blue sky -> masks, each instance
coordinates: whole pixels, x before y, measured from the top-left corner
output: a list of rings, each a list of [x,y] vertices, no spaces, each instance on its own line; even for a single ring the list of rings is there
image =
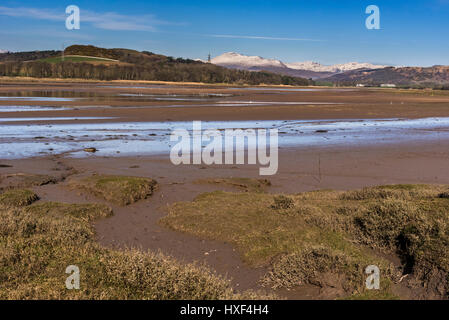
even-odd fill
[[[89,44],[105,47],[118,47],[149,51],[178,57],[199,58],[206,59],[209,52],[214,56],[230,51],[278,59],[288,62],[311,60],[326,64],[331,64],[355,61],[397,65],[413,65],[428,66],[438,64],[449,65],[449,0],[408,1],[396,0],[381,1],[377,0],[368,1],[274,0],[270,1],[234,0],[217,0],[203,1],[191,0],[113,1],[99,0],[91,1],[77,0],[63,1],[59,0],[19,1],[1,0],[0,5],[0,48],[12,51],[56,49],[73,44]],[[69,5],[77,5],[81,11],[81,29],[69,31],[65,28],[65,8]],[[381,30],[369,30],[365,28],[366,6],[376,4],[381,12]]]

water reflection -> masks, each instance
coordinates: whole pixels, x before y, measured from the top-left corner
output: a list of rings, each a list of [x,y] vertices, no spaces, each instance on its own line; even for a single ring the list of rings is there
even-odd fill
[[[233,96],[233,94],[209,93],[187,94],[178,94],[166,93],[150,94],[138,93],[102,92],[80,91],[67,90],[43,91],[29,90],[31,91],[21,91],[0,93],[0,101],[32,101],[55,102],[72,102],[78,100],[82,100],[89,99],[89,101],[111,101],[134,102],[176,101],[206,101],[214,101],[220,98]]]
[[[45,106],[15,106],[11,105],[3,106],[0,105],[0,112],[15,112],[36,111],[54,111],[63,110],[67,110],[70,108],[65,107]]]

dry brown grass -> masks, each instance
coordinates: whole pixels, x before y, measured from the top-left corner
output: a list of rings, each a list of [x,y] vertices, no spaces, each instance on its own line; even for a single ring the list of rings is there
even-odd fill
[[[191,264],[183,265],[165,255],[133,250],[115,250],[102,247],[95,242],[95,234],[91,224],[92,220],[109,216],[112,210],[105,205],[93,204],[66,204],[50,202],[44,202],[21,208],[0,208],[0,284],[0,299],[240,299],[273,298],[253,292],[235,293],[228,280],[215,274],[205,267]],[[80,270],[80,290],[68,290],[65,286],[66,277],[65,270],[68,265],[77,265]]]
[[[19,207],[29,205],[38,200],[39,198],[35,193],[29,190],[23,189],[13,189],[3,192],[5,193],[0,194],[0,207]]]
[[[274,209],[280,210],[283,209],[290,209],[294,207],[294,201],[289,197],[283,195],[279,195],[274,197],[274,203],[271,207]]]
[[[414,200],[418,198],[425,198],[434,197],[436,191],[445,188],[440,186],[435,186],[431,187],[424,185],[391,185],[387,186],[381,186],[346,192],[341,195],[341,199],[346,200],[358,200],[381,199],[391,199],[410,200]]]

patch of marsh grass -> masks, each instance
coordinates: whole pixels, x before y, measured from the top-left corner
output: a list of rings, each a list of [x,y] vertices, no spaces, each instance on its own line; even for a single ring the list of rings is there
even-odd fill
[[[290,198],[283,195],[279,195],[274,197],[274,202],[271,207],[274,209],[278,210],[283,209],[290,209],[294,207],[294,201]]]
[[[177,203],[170,206],[168,215],[162,219],[161,223],[173,229],[193,234],[202,237],[229,242],[237,247],[245,261],[251,265],[271,265],[272,271],[262,279],[265,284],[275,287],[290,287],[302,283],[313,282],[321,276],[333,271],[342,277],[341,286],[348,296],[364,298],[364,267],[374,264],[380,267],[386,284],[391,284],[403,273],[410,273],[432,294],[447,298],[449,287],[449,200],[439,196],[448,186],[398,185],[367,188],[362,190],[345,192],[329,191],[309,192],[288,196],[293,202],[279,209],[276,203],[283,203],[287,200],[276,195],[256,193],[241,193],[213,192],[200,195],[192,202]],[[388,260],[374,253],[373,247],[386,255],[398,254],[402,260],[402,270],[396,270]],[[388,288],[381,294],[386,297],[391,295]]]
[[[23,189],[11,189],[13,190],[8,190],[1,194],[0,195],[0,206],[9,207],[20,207],[29,205],[38,200],[39,198],[34,192],[29,190]]]
[[[317,216],[327,214],[327,206],[317,207],[321,202],[314,200],[306,206],[296,202],[295,196],[291,196],[294,206],[288,201],[288,208],[282,209],[273,208],[274,199],[279,196],[255,193],[243,193],[235,194],[220,191],[201,195],[192,202],[178,203],[171,206],[168,215],[161,220],[163,224],[177,230],[194,234],[201,237],[229,242],[237,247],[247,263],[253,266],[270,265],[272,270],[262,278],[263,285],[275,288],[288,288],[307,283],[315,283],[322,273],[334,273],[338,279],[338,286],[347,294],[363,291],[364,268],[371,264],[379,265],[390,277],[393,273],[393,268],[390,263],[372,254],[348,240],[345,234],[336,232],[327,227],[322,228],[309,222],[311,216]],[[340,273],[344,274],[344,278],[339,278]]]
[[[341,199],[346,200],[361,200],[384,199],[390,199],[413,200],[420,198],[425,198],[434,197],[436,192],[438,192],[443,187],[439,186],[417,185],[404,184],[399,185],[391,185],[381,186],[366,188],[360,189],[362,190],[349,191],[341,194]]]
[[[343,293],[348,293],[357,294],[365,291],[363,284],[366,277],[364,273],[365,267],[375,261],[383,271],[382,275],[386,281],[391,278],[394,272],[393,266],[387,262],[369,255],[354,248],[337,248],[330,246],[323,246],[307,245],[295,252],[289,254],[283,255],[273,263],[271,270],[262,278],[262,283],[273,288],[293,288],[296,286],[304,284],[313,284],[323,287],[329,287],[338,288]],[[383,286],[383,290],[389,290],[389,286]]]
[[[100,175],[95,175],[78,180],[72,181],[72,186],[87,191],[112,203],[123,206],[131,204],[143,199],[145,199],[152,195],[157,187],[157,183],[155,180],[148,178],[122,176]]]

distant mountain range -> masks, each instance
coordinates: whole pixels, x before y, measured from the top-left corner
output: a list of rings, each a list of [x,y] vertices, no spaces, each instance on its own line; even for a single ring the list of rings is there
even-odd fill
[[[399,67],[401,68],[388,67],[381,69],[374,70],[370,69],[362,69],[350,71],[344,73],[336,74],[325,79],[327,81],[344,85],[348,85],[363,84],[367,85],[392,84],[403,86],[410,86],[437,87],[441,85],[446,87],[449,83],[449,66],[434,66],[432,67]]]
[[[267,59],[257,56],[247,56],[237,53],[230,52],[211,59],[211,63],[180,58],[175,58],[144,51],[140,52],[128,49],[108,49],[91,46],[73,45],[65,49],[65,60],[61,59],[62,52],[53,50],[21,52],[0,52],[0,76],[14,76],[95,79],[104,80],[142,80],[245,84],[253,85],[262,84],[273,84],[294,85],[329,84],[353,86],[357,85],[374,86],[385,84],[392,84],[402,87],[434,88],[449,89],[449,66],[415,67],[395,67],[355,62],[328,66],[313,62],[286,63],[275,59]],[[306,80],[311,78],[315,81]]]
[[[338,64],[329,66],[320,64],[316,62],[307,61],[305,62],[285,63],[279,60],[273,59],[268,59],[258,56],[248,56],[233,52],[228,52],[211,59],[211,63],[221,66],[229,68],[254,71],[268,71],[292,76],[316,79],[326,78],[336,74],[359,69],[381,69],[387,67],[383,65],[376,65],[368,63],[351,62],[343,64]]]
[[[273,59],[268,59],[258,56],[249,56],[233,52],[228,52],[211,59],[211,63],[220,66],[232,69],[236,69],[254,71],[267,71],[278,74],[311,79],[320,82],[334,83],[340,85],[347,85],[352,86],[356,85],[377,86],[384,84],[392,84],[405,87],[423,87],[446,88],[449,84],[449,66],[417,67],[395,67],[368,63],[352,62],[342,64],[330,65],[323,65],[319,63],[310,61],[302,62],[288,63]]]

